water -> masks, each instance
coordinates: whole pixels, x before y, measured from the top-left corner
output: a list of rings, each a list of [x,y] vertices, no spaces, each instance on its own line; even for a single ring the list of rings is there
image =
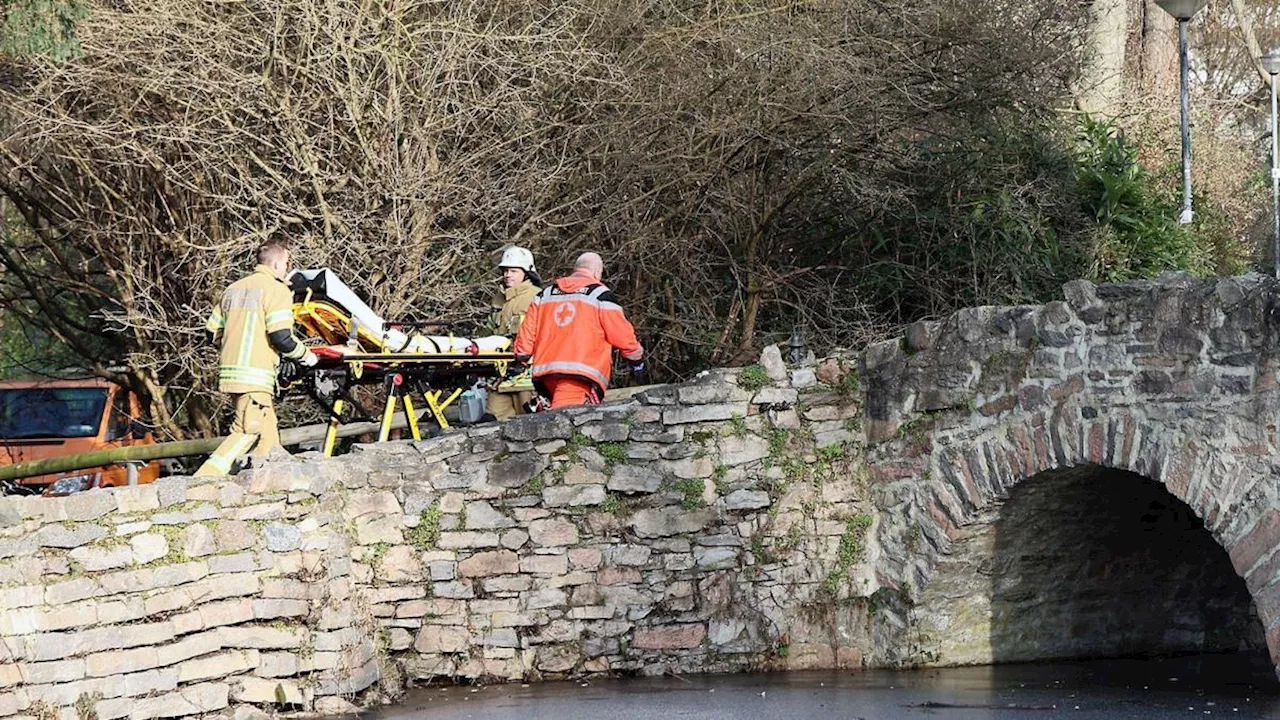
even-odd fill
[[[1280,718],[1280,686],[1265,655],[1204,655],[1163,660],[1114,660],[907,671],[824,672],[636,678],[477,687],[445,686],[415,690],[404,702],[374,715],[380,720],[686,720],[771,719],[874,720],[904,718],[934,718],[939,720],[1077,718],[1081,719],[1234,718]]]

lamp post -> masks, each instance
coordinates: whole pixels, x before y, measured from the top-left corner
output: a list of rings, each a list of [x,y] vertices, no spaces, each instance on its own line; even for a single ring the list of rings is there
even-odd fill
[[[1272,50],[1269,54],[1259,59],[1263,69],[1270,75],[1271,105],[1271,122],[1272,156],[1271,175],[1273,191],[1273,213],[1274,227],[1273,250],[1274,273],[1276,278],[1280,280],[1280,135],[1277,131],[1277,76],[1280,72],[1280,48]]]
[[[1188,27],[1190,19],[1206,4],[1208,0],[1156,0],[1156,4],[1171,15],[1178,21],[1179,33],[1179,48],[1182,159],[1183,181],[1183,205],[1179,221],[1182,225],[1191,223],[1193,218],[1192,203],[1190,129],[1189,66]]]

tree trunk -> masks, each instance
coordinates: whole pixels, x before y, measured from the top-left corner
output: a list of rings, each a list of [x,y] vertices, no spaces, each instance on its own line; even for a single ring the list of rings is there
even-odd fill
[[[1088,53],[1078,84],[1076,95],[1076,103],[1079,109],[1090,114],[1102,117],[1112,117],[1118,114],[1120,102],[1124,94],[1124,74],[1128,28],[1128,15],[1127,0],[1095,0],[1091,7],[1091,20]]]
[[[1141,12],[1138,25],[1139,41],[1137,62],[1133,80],[1136,87],[1136,95],[1149,97],[1158,101],[1162,107],[1167,105],[1162,101],[1178,96],[1178,38],[1177,21],[1169,14],[1158,7],[1153,0],[1140,0],[1137,4]]]

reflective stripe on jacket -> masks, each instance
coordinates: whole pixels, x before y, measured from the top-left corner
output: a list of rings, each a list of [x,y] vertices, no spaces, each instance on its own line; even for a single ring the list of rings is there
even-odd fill
[[[206,324],[206,329],[222,338],[219,374],[219,390],[225,393],[274,392],[280,355],[271,346],[268,335],[279,330],[291,330],[293,326],[292,292],[284,281],[276,277],[269,268],[259,265],[250,276],[234,283],[225,290],[218,306],[214,308]],[[288,359],[301,359],[307,349],[299,342]]]
[[[576,274],[560,279],[540,292],[530,305],[517,337],[514,350],[518,356],[533,356],[532,371],[535,378],[553,375],[571,375],[592,381],[603,391],[608,387],[612,361],[612,349],[617,349],[629,360],[639,360],[643,355],[643,349],[615,296],[608,288],[589,277]]]

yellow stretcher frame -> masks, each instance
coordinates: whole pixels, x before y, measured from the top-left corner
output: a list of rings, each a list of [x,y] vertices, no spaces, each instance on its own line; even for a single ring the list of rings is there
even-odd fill
[[[416,353],[386,352],[384,340],[359,327],[358,343],[361,351],[344,354],[341,359],[348,367],[350,377],[358,380],[375,368],[380,375],[391,378],[380,424],[378,442],[388,441],[397,408],[402,403],[412,438],[419,441],[422,437],[412,395],[404,379],[432,379],[473,375],[484,377],[504,377],[515,358],[511,352],[490,352]],[[314,298],[309,289],[304,298],[293,305],[295,324],[301,327],[306,338],[319,340],[329,346],[347,345],[351,318],[339,305]],[[431,388],[423,391],[424,400],[432,417],[442,430],[450,426],[443,412],[461,396],[463,387]],[[322,450],[325,456],[332,456],[346,400],[338,398],[334,403]]]

